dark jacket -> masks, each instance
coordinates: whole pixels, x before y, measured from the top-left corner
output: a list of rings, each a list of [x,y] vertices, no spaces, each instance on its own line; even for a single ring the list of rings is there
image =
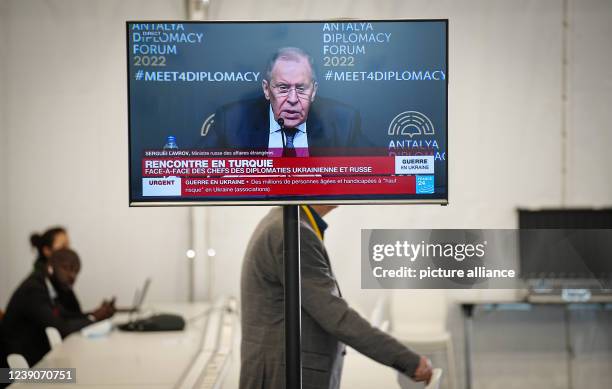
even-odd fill
[[[369,145],[361,135],[361,119],[357,110],[345,104],[329,99],[317,97],[311,106],[306,122],[309,156],[339,155],[347,155],[352,153],[354,147],[364,147]],[[203,140],[203,147],[208,148],[220,148],[268,150],[270,129],[269,125],[269,111],[270,103],[263,98],[259,98],[225,105],[216,111],[214,125]]]
[[[35,270],[23,281],[13,294],[8,304],[4,318],[0,327],[0,337],[3,365],[7,354],[15,353],[23,355],[31,366],[37,363],[50,349],[45,331],[45,327],[55,327],[60,333],[64,337],[92,323],[81,311],[77,298],[72,291],[62,290],[56,287],[57,297],[52,301],[49,290],[45,281],[46,276],[41,270]]]

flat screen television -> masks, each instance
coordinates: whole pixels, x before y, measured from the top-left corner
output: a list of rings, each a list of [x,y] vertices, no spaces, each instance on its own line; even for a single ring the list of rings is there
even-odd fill
[[[129,145],[129,205],[199,205],[330,203],[448,203],[448,20],[343,20],[339,21],[206,22],[127,21],[127,54]]]
[[[612,209],[577,209],[551,209],[533,210],[519,209],[519,245],[521,277],[526,280],[593,280],[597,284],[611,285],[612,277]]]

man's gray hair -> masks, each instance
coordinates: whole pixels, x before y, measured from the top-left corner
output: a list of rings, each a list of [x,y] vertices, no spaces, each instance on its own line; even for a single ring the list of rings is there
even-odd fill
[[[284,47],[277,50],[268,62],[265,73],[265,79],[269,82],[271,79],[271,73],[276,61],[280,59],[294,61],[298,61],[302,58],[307,59],[311,69],[312,79],[313,83],[317,81],[313,59],[307,52],[300,48],[294,47]]]

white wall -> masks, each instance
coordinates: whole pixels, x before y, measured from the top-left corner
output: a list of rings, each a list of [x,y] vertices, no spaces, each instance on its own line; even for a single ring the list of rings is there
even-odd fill
[[[188,210],[184,208],[136,209],[127,208],[127,130],[124,21],[130,19],[184,19],[183,0],[30,1],[6,0],[0,3],[0,202],[0,307],[5,305],[10,292],[27,273],[34,257],[28,246],[28,234],[59,222],[69,228],[74,246],[83,257],[84,267],[77,288],[85,306],[93,306],[100,297],[116,293],[122,302],[128,302],[135,286],[146,275],[154,275],[151,300],[180,300],[186,298],[187,278],[184,252],[189,242]],[[372,18],[450,18],[449,122],[450,206],[345,206],[330,214],[327,244],[344,293],[350,301],[368,311],[381,292],[360,290],[359,243],[361,228],[515,228],[515,207],[561,206],[562,193],[561,86],[562,0],[480,0],[384,1],[212,0],[210,14],[212,19],[325,19],[339,17]],[[612,100],[612,3],[606,0],[571,0],[571,12],[568,143],[567,206],[612,205],[612,153],[612,133],[609,123]],[[215,294],[238,294],[241,258],[248,238],[267,207],[210,208],[210,242],[217,252],[215,260]],[[426,292],[400,291],[396,294],[416,316],[431,317]],[[450,302],[458,296],[492,294],[494,292],[448,292]]]
[[[4,285],[8,285],[8,273],[4,269],[1,264],[8,262],[7,241],[8,243],[8,225],[7,214],[8,210],[7,187],[7,165],[8,161],[7,154],[7,131],[5,118],[6,96],[6,55],[0,55],[0,268],[3,268],[0,272],[0,297],[4,295]],[[7,17],[7,4],[4,2],[0,2],[0,53],[6,53],[6,49],[8,40]],[[0,310],[4,310],[4,300],[0,298]]]
[[[2,1],[2,36],[7,38],[7,50],[2,51],[4,85],[1,99],[4,116],[2,151],[3,167],[8,169],[8,178],[2,180],[2,196],[8,199],[9,207],[2,222],[8,224],[7,242],[3,244],[0,274],[8,279],[0,284],[0,306],[5,306],[11,291],[30,270],[34,256],[29,247],[29,234],[55,224],[62,224],[69,229],[73,245],[82,257],[83,269],[76,285],[84,307],[91,307],[105,297],[116,294],[120,303],[130,304],[135,287],[148,275],[155,277],[150,296],[152,300],[178,300],[186,298],[187,265],[184,255],[188,240],[188,209],[128,209],[127,144],[127,103],[125,60],[125,21],[132,19],[184,19],[183,1],[123,1],[74,1]]]
[[[345,206],[328,215],[331,226],[327,238],[327,244],[345,293],[352,301],[369,308],[379,292],[360,290],[359,257],[359,236],[361,228],[511,228],[516,226],[515,207],[559,206],[561,199],[561,141],[560,137],[561,103],[561,3],[556,0],[491,1],[369,2],[312,2],[286,1],[281,4],[271,1],[247,2],[230,0],[212,4],[211,17],[221,19],[260,19],[293,18],[304,19],[338,17],[371,18],[450,18],[449,118],[450,205],[446,207],[434,206]],[[212,243],[225,260],[219,262],[218,274],[230,274],[219,291],[237,293],[239,281],[232,276],[240,269],[234,261],[241,257],[246,241],[260,214],[261,210],[216,208],[211,211],[212,216],[223,214],[225,220],[242,220],[213,232]],[[231,266],[232,272],[222,273],[221,267]],[[584,152],[576,151],[577,158],[584,158]],[[602,174],[605,168],[600,164],[597,168]]]
[[[446,207],[432,206],[344,206],[329,215],[331,226],[326,243],[348,294],[367,299],[373,292],[359,290],[359,233],[361,228],[512,228],[516,226],[515,208],[520,207],[561,207],[562,189],[561,89],[562,81],[562,2],[557,0],[479,1],[380,2],[348,1],[325,2],[321,1],[252,1],[225,0],[212,3],[210,14],[213,19],[305,19],[339,17],[372,18],[450,18],[449,118],[450,205]],[[612,102],[612,55],[609,42],[612,14],[612,4],[604,0],[572,1],[570,69],[571,99],[568,128],[571,138],[567,144],[569,172],[567,186],[569,206],[604,206],[612,204],[612,178],[608,171],[612,158],[605,150],[612,145],[612,132],[609,126],[609,108]],[[247,239],[263,210],[245,208],[212,208],[212,220],[226,220],[213,234],[211,241],[224,260],[219,261],[219,276],[224,277],[220,267],[230,266],[232,270],[218,292],[237,292],[235,261],[242,256]]]
[[[609,206],[612,201],[612,175],[609,168],[612,164],[612,154],[610,150],[612,143],[611,107],[612,103],[612,46],[609,41],[612,34],[612,3],[607,0],[588,0],[586,1],[573,1],[570,10],[573,19],[572,32],[569,41],[571,64],[569,83],[569,108],[568,165],[568,204],[580,206]]]
[[[6,87],[2,88],[3,130],[2,161],[8,174],[2,195],[10,206],[3,221],[10,226],[3,249],[2,274],[9,277],[0,288],[0,304],[29,267],[32,255],[26,242],[29,233],[57,223],[66,224],[85,262],[80,284],[94,284],[124,267],[136,278],[145,277],[139,265],[150,264],[151,272],[170,277],[169,282],[158,281],[153,291],[160,298],[184,298],[186,280],[183,253],[188,241],[186,209],[127,209],[125,80],[123,23],[126,19],[183,18],[183,1],[80,2],[58,1],[6,1],[2,3],[7,54],[1,58]],[[259,1],[213,0],[209,15],[219,19],[327,18],[331,17],[410,18],[450,18],[450,102],[449,113],[450,205],[446,207],[427,206],[345,207],[330,215],[329,247],[348,294],[372,302],[376,293],[359,291],[357,238],[361,228],[388,227],[514,227],[516,206],[559,206],[561,197],[561,100],[561,2],[556,0],[391,2],[345,1]],[[612,197],[612,184],[604,170],[611,157],[605,151],[612,141],[606,127],[611,58],[605,44],[609,3],[603,0],[576,3],[572,8],[577,26],[571,38],[570,122],[568,196],[570,205],[607,205]],[[210,211],[213,228],[211,242],[218,251],[218,293],[237,293],[240,259],[249,234],[266,208],[214,208]],[[135,280],[117,276],[119,296],[129,298]],[[84,299],[93,304],[94,296],[113,292],[81,288]],[[89,147],[80,150],[72,145]]]
[[[450,26],[449,113],[450,206],[343,206],[329,215],[330,228],[326,236],[327,245],[345,297],[364,312],[369,312],[383,291],[360,290],[360,229],[366,228],[516,228],[516,208],[560,207],[565,189],[567,206],[612,206],[612,153],[606,152],[612,145],[612,130],[609,125],[612,102],[612,47],[609,43],[612,25],[612,3],[604,0],[570,1],[570,59],[569,74],[568,141],[565,145],[561,138],[562,112],[562,32],[563,2],[559,0],[381,1],[252,1],[226,0],[212,3],[210,14],[213,19],[310,19],[340,17],[369,18],[448,18]],[[212,208],[210,212],[214,228],[210,239],[218,254],[216,261],[215,293],[238,294],[240,263],[250,233],[266,209],[234,208]],[[394,299],[402,301],[405,318],[424,328],[441,317],[438,304],[447,302],[448,324],[452,330],[458,355],[462,353],[462,328],[456,300],[476,298],[513,298],[515,291],[421,291],[399,290],[392,293]],[[367,387],[380,378],[360,375],[347,385],[352,388]],[[565,146],[569,168],[564,187],[561,166]],[[535,384],[526,377],[514,376],[515,383]],[[459,358],[459,378],[463,383],[463,363]],[[486,374],[480,372],[481,384],[486,385]],[[544,374],[554,374],[557,380],[560,373],[550,369]]]

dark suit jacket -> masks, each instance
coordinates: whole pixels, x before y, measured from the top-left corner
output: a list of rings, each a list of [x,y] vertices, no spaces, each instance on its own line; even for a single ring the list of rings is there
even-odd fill
[[[214,125],[204,139],[204,146],[211,148],[227,148],[268,150],[270,129],[269,124],[269,102],[263,98],[259,98],[225,105],[216,111]],[[317,97],[311,106],[306,123],[307,129],[307,137],[310,156],[331,155],[344,155],[352,153],[350,148],[363,144],[364,140],[361,134],[361,121],[358,111],[347,105],[328,99]]]
[[[418,365],[419,357],[392,337],[373,327],[347,304],[341,296],[323,243],[309,225],[303,222],[300,229],[302,293],[302,369],[304,389],[339,389],[343,361],[344,343],[371,358],[379,362],[411,375]],[[283,217],[281,208],[274,208],[259,224],[248,245],[243,264],[241,278],[241,314],[242,329],[240,389],[285,389],[284,326]]]
[[[61,306],[66,309],[67,313],[73,316],[86,316],[82,311],[80,304],[73,290],[67,290],[57,287],[56,286],[57,300],[61,305]],[[47,259],[42,257],[36,258],[33,268],[35,272],[45,273],[47,266]]]
[[[40,271],[34,271],[24,280],[11,297],[0,330],[0,340],[5,356],[12,353],[17,353],[23,355],[31,366],[38,362],[50,349],[45,331],[45,327],[55,327],[60,333],[64,337],[92,323],[80,310],[80,306],[72,291],[59,291],[56,301],[51,300],[45,280],[45,274]]]

